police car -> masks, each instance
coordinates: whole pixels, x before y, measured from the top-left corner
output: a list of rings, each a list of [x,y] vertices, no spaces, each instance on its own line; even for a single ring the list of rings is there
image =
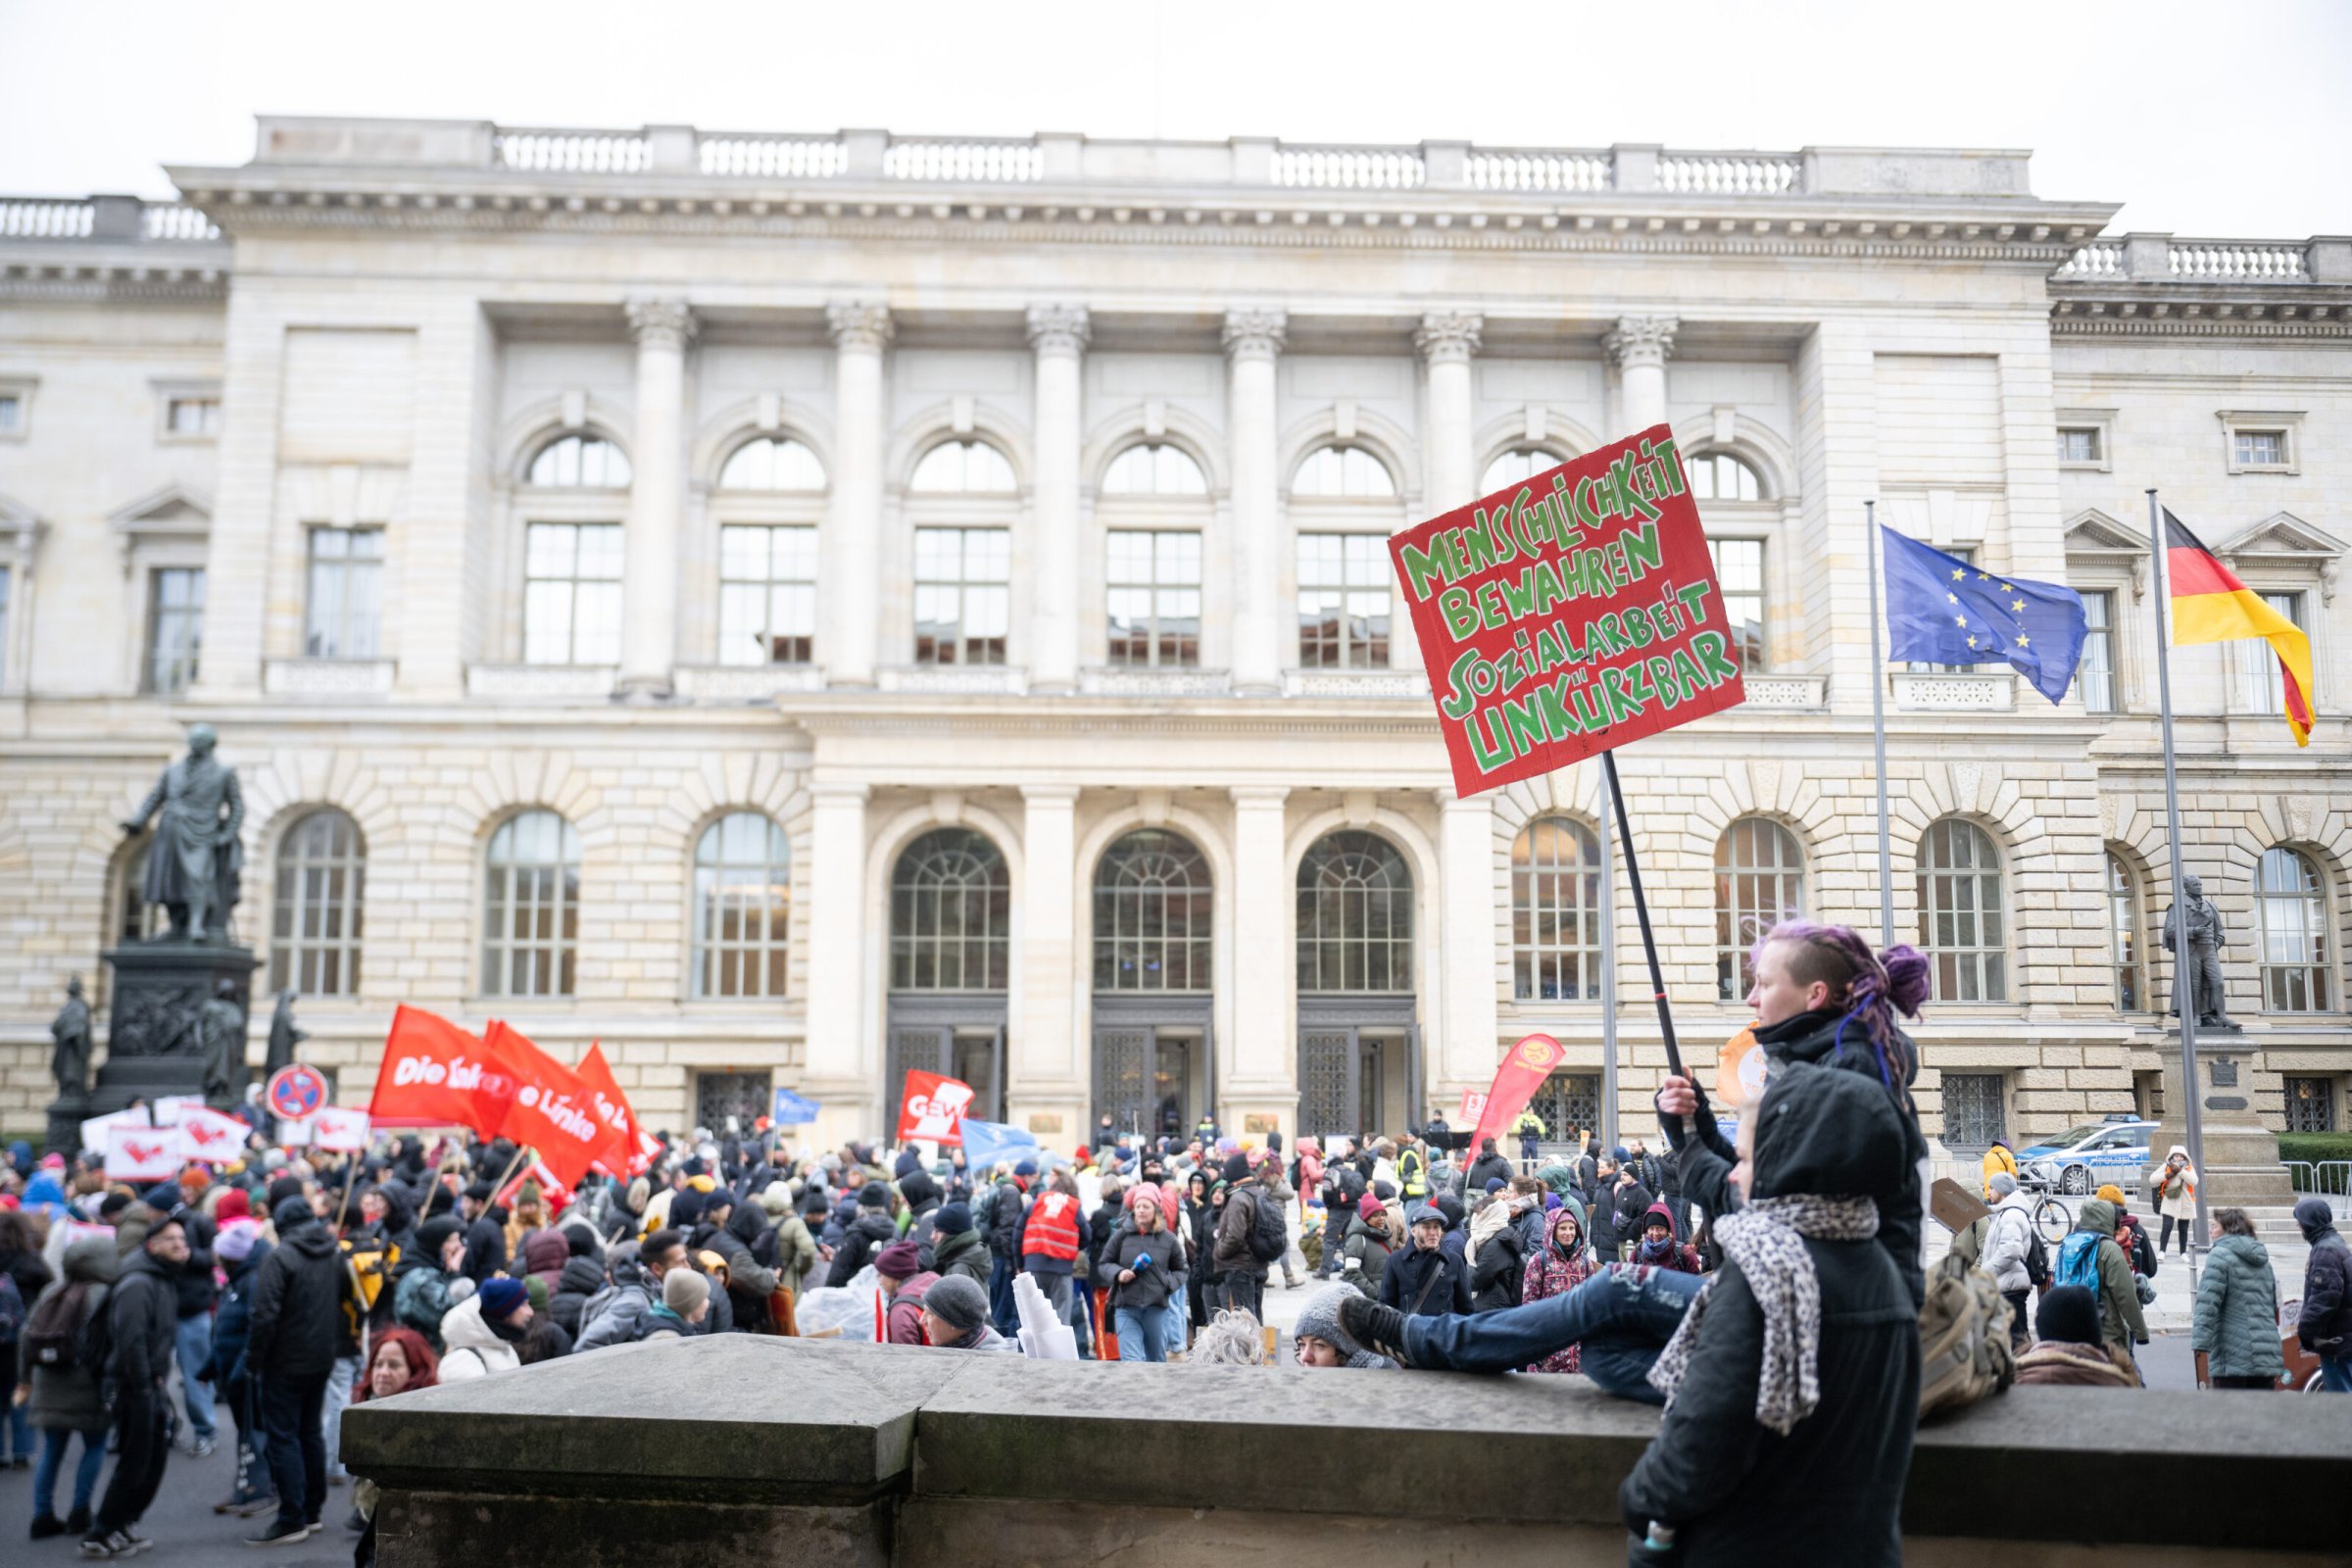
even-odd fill
[[[2149,1164],[2150,1143],[2158,1125],[2154,1120],[2123,1119],[2083,1125],[2017,1152],[2021,1172],[2029,1185],[2071,1195],[2086,1195],[2109,1183],[2129,1190],[2138,1184]]]

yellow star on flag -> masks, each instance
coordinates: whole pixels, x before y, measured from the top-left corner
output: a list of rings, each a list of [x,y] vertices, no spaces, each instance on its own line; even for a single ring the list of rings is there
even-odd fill
[[[2004,594],[2012,594],[2016,592],[2013,586],[2003,583],[2000,590]]]
[[[2024,635],[2020,635],[2017,640],[2019,647],[2024,648],[2030,646],[2030,639]]]
[[[1968,624],[1964,615],[1955,615],[1955,625],[1965,628]]]
[[[1947,603],[1958,604],[1957,594],[1947,593]]]
[[[1965,573],[1963,569],[1955,568],[1952,573],[1952,578],[1956,581],[1964,579]]]
[[[1979,640],[1977,636],[1972,635],[1967,638],[1967,645],[1974,650],[1979,644]]]
[[[1977,575],[1979,581],[1990,581],[1989,577],[1987,573],[1980,571]]]
[[[2024,600],[2021,599],[2012,601],[2012,608],[2013,612],[2022,612],[2026,606]]]

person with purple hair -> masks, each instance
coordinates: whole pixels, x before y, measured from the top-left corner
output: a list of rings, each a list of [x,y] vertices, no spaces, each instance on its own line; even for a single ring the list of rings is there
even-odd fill
[[[1927,956],[1908,945],[1896,945],[1878,956],[1852,927],[1794,920],[1781,922],[1757,942],[1749,957],[1754,981],[1747,1002],[1757,1020],[1753,1033],[1772,1071],[1799,1061],[1851,1071],[1877,1080],[1895,1102],[1906,1136],[1905,1178],[1895,1190],[1872,1194],[1881,1214],[1877,1239],[1892,1258],[1917,1307],[1924,1302],[1924,1175],[1929,1154],[1911,1089],[1919,1068],[1918,1049],[1897,1024],[1897,1014],[1916,1019],[1930,990]],[[1655,1100],[1666,1135],[1678,1150],[1692,1137],[1728,1162],[1734,1157],[1699,1088],[1688,1078],[1668,1077]],[[1690,1192],[1712,1215],[1724,1195]]]

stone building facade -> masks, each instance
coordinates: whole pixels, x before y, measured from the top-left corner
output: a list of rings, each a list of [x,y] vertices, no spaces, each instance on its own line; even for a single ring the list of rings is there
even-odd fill
[[[264,950],[347,1102],[365,1102],[394,1004],[509,1022],[566,1057],[598,1039],[653,1125],[756,1112],[786,1086],[824,1103],[827,1135],[877,1129],[907,1066],[954,1069],[998,1112],[1065,1141],[1106,1112],[1123,1125],[1392,1129],[1485,1083],[1509,1041],[1542,1028],[1569,1053],[1542,1102],[1556,1122],[1594,1115],[1601,1056],[1595,768],[1457,800],[1380,545],[1385,534],[1631,429],[1672,421],[1748,642],[1748,704],[1625,752],[1630,812],[1683,1037],[1703,1055],[1743,1022],[1739,949],[1780,912],[1878,924],[1871,690],[1887,703],[1895,926],[1936,957],[1922,1102],[1955,1148],[2141,1107],[2158,1092],[2164,842],[2145,487],[2312,631],[2321,716],[2307,751],[2288,741],[2256,648],[2183,649],[2174,661],[2188,857],[2222,910],[2252,1111],[2270,1126],[2342,1124],[2352,1050],[2341,945],[2352,932],[2351,612],[2336,601],[2352,468],[2352,243],[2099,238],[2113,206],[2034,196],[2022,153],[1819,149],[1793,154],[898,138],[520,129],[474,122],[264,119],[250,164],[172,170],[185,202],[0,200],[0,1053],[7,1128],[39,1125],[49,1020],[69,977],[144,922],[123,817],[193,719],[214,722],[247,788],[244,940]],[[1865,514],[2005,573],[2067,581],[2098,597],[2090,672],[2054,708],[1999,667],[1874,668],[1863,517]],[[1622,1106],[1636,1113],[1663,1062],[1619,868]]]

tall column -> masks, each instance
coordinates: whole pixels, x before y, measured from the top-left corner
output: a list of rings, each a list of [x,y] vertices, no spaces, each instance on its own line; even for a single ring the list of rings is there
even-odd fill
[[[1288,980],[1294,959],[1284,918],[1295,903],[1285,852],[1285,787],[1233,787],[1234,813],[1235,912],[1232,1036],[1216,1078],[1221,1102],[1216,1110],[1221,1126],[1236,1127],[1241,1105],[1281,1109],[1294,1121],[1297,1093],[1295,1052],[1291,1050],[1294,1022]]]
[[[845,301],[829,305],[826,318],[836,346],[834,469],[830,477],[831,501],[819,542],[820,628],[817,655],[832,685],[869,686],[874,683],[879,632],[879,575],[876,547],[881,521],[884,432],[883,357],[893,330],[889,308],[876,302]]]
[[[629,300],[626,313],[638,342],[631,497],[624,541],[623,628],[618,693],[636,700],[663,700],[671,694],[677,640],[678,563],[684,500],[684,352],[694,330],[694,319],[683,299],[642,297]]]
[[[1443,1043],[1425,1082],[1433,1099],[1441,1082],[1455,1087],[1482,1085],[1491,1079],[1498,1059],[1494,816],[1488,797],[1461,799],[1440,790],[1441,825]],[[1425,1114],[1426,1107],[1410,1107],[1415,1118]]]
[[[883,1099],[880,1053],[867,1050],[866,1016],[869,988],[863,965],[868,949],[864,897],[867,785],[821,780],[813,784],[809,895],[809,971],[812,981],[808,999],[804,1092],[824,1107],[819,1134],[829,1148],[849,1136],[870,1136],[879,1125]]]
[[[285,358],[285,304],[272,300],[267,287],[242,287],[229,291],[223,351],[223,407],[235,412],[219,438],[214,513],[207,542],[207,597],[196,696],[210,700],[251,699],[261,694],[273,523],[277,509],[279,428]],[[91,678],[89,651],[76,638],[50,640],[38,655],[42,688],[74,692],[105,689]],[[147,583],[131,584],[135,613],[145,613]]]
[[[1028,335],[1036,356],[1035,464],[1032,645],[1028,661],[1031,690],[1067,693],[1076,689],[1080,623],[1079,528],[1080,453],[1082,444],[1082,355],[1089,336],[1088,312],[1079,305],[1032,306],[1027,315]]]
[[[1640,432],[1668,419],[1664,366],[1680,323],[1675,317],[1625,317],[1603,339],[1604,351],[1621,369],[1621,427],[1611,439]]]
[[[1062,1113],[1065,1132],[1084,1137],[1087,1096],[1075,1032],[1077,983],[1074,933],[1074,809],[1079,791],[1074,785],[1024,786],[1024,883],[1019,895],[1019,1012],[1012,1032],[1006,1106],[1016,1125],[1038,1110]]]
[[[1480,344],[1484,318],[1474,314],[1442,312],[1425,314],[1414,340],[1427,365],[1427,390],[1424,436],[1427,477],[1426,512],[1434,516],[1477,500],[1471,361]],[[1420,666],[1420,648],[1400,600],[1392,619],[1391,666],[1402,669]]]
[[[1278,506],[1276,359],[1285,341],[1287,318],[1282,310],[1245,309],[1228,312],[1222,337],[1231,364],[1227,417],[1231,448],[1233,539],[1230,553],[1233,572],[1232,681],[1236,692],[1254,695],[1278,694],[1281,683]]]

